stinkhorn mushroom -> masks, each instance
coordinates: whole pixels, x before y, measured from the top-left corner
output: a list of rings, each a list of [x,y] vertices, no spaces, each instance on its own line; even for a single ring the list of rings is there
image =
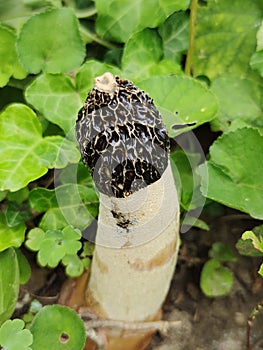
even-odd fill
[[[149,96],[130,82],[108,72],[94,79],[94,87],[88,95],[84,107],[80,110],[76,127],[76,134],[84,164],[90,169],[100,196],[100,202],[96,243],[86,294],[87,304],[98,317],[114,320],[127,321],[144,321],[159,319],[162,305],[167,294],[176,264],[179,244],[179,211],[178,198],[171,169],[169,157],[169,138],[160,114]],[[117,333],[107,333],[109,349],[134,349],[139,350],[145,348],[149,333],[123,332]]]

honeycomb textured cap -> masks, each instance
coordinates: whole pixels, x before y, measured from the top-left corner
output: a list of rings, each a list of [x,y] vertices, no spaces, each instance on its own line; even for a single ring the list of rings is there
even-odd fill
[[[76,134],[84,164],[90,168],[95,183],[99,191],[107,195],[120,198],[128,196],[160,179],[168,164],[169,152],[169,138],[160,114],[150,97],[128,80],[124,80],[107,72],[101,76],[94,79],[94,87],[88,95],[84,105],[79,112],[76,127]]]

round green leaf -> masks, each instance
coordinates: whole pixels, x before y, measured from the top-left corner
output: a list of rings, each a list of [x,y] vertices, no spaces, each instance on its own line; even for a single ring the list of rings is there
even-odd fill
[[[33,16],[29,18],[22,28],[17,43],[17,48],[19,57],[22,63],[28,72],[36,74],[42,70],[47,72],[54,73],[66,72],[71,71],[82,63],[85,55],[85,47],[80,35],[77,19],[71,9],[67,8],[59,8],[50,10]]]
[[[252,80],[228,76],[224,76],[216,79],[213,83],[211,89],[218,99],[219,105],[219,110],[216,117],[211,124],[214,130],[219,130],[226,131],[233,122],[236,122],[241,120],[252,126],[263,126],[262,115],[262,85]]]
[[[201,165],[198,170],[202,178],[201,183],[201,190],[205,196],[228,206],[248,213],[252,216],[258,219],[263,219],[263,189],[262,184],[263,162],[263,137],[256,129],[248,128],[241,128],[223,135],[216,140],[210,148],[210,158],[206,166]],[[208,177],[209,181],[203,176],[203,172],[208,170]]]
[[[16,304],[18,296],[19,290],[19,268],[16,254],[14,248],[10,248],[0,253],[0,325],[10,317],[14,311]]]
[[[86,338],[86,334],[84,324],[74,311],[66,307],[58,305],[53,305],[51,306],[47,306],[41,309],[39,313],[36,315],[30,328],[33,335],[33,339],[32,350],[48,349],[57,350],[83,350]]]
[[[209,257],[222,262],[232,262],[237,260],[237,259],[231,247],[221,242],[215,242],[212,246],[212,247],[209,251]]]
[[[189,4],[189,0],[150,0],[152,1],[136,0],[132,1],[128,0],[95,0],[98,16],[96,26],[99,35],[111,40],[119,42],[123,42],[127,41],[131,34],[148,27],[152,28],[156,27],[160,24],[171,14],[176,11],[188,9]]]
[[[31,350],[30,344],[31,345],[33,341],[33,337],[30,331],[26,329],[24,329],[25,324],[23,320],[17,319],[13,319],[15,320],[8,320],[1,326],[0,331],[0,344],[3,348],[5,350]]]
[[[254,53],[256,44],[256,33],[262,18],[262,7],[260,2],[247,0],[239,1],[232,1],[229,7],[229,0],[221,0],[219,1],[208,1],[206,6],[200,6],[197,11],[196,28],[195,48],[193,66],[195,75],[206,75],[212,80],[216,77],[220,76],[225,73],[241,77],[250,75],[255,76],[253,72],[248,70],[249,62],[252,54]]]
[[[232,273],[228,268],[221,265],[219,261],[212,259],[205,263],[201,273],[200,286],[205,295],[209,297],[216,297],[225,295],[229,293],[232,287],[233,281],[233,277]]]
[[[18,79],[22,79],[26,77],[27,73],[21,65],[18,60],[15,48],[15,44],[16,38],[15,33],[8,28],[0,25],[0,63],[1,61],[0,70],[0,87],[5,86],[8,82],[10,77],[13,76]]]
[[[161,107],[161,113],[171,138],[179,134],[174,127],[178,124],[195,123],[193,127],[190,128],[196,127],[213,119],[217,110],[217,101],[213,93],[201,83],[194,79],[184,76],[156,76],[138,83],[138,86],[148,92],[158,107]]]

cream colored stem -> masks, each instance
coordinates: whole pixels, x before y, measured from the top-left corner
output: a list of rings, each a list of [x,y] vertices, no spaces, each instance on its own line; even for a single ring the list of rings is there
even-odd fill
[[[87,299],[92,299],[92,303],[100,316],[114,320],[133,321],[141,321],[152,318],[161,307],[167,294],[176,264],[179,244],[179,207],[177,194],[170,165],[169,164],[161,179],[126,198],[116,198],[100,195],[100,210],[98,224],[98,229],[90,279],[87,290]],[[127,222],[127,227],[120,227],[120,222]]]

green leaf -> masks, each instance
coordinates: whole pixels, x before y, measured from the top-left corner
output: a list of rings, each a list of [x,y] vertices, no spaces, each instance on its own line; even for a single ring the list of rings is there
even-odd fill
[[[222,266],[220,262],[216,260],[210,259],[212,260],[207,261],[203,267],[201,274],[200,286],[204,294],[209,297],[216,297],[223,296],[229,293],[232,287],[233,283],[233,276],[231,271],[226,267]]]
[[[24,240],[25,233],[26,227],[24,223],[21,223],[15,226],[11,227],[8,226],[6,219],[4,215],[5,214],[0,213],[0,252],[10,247],[20,247]]]
[[[7,224],[9,227],[13,227],[19,225],[17,224],[23,223],[28,220],[31,216],[32,215],[30,209],[29,203],[25,203],[21,205],[18,204],[13,202],[7,203],[7,207],[5,213]]]
[[[215,242],[212,246],[212,247],[209,251],[209,257],[221,262],[233,262],[237,260],[237,259],[232,249],[227,245],[221,242]]]
[[[213,83],[211,89],[219,100],[219,110],[217,116],[211,123],[213,130],[217,131],[220,130],[225,131],[234,123],[240,122],[240,120],[253,127],[263,127],[262,109],[262,85],[251,80],[227,76],[216,78]]]
[[[27,283],[31,275],[31,268],[29,263],[25,256],[21,251],[20,249],[15,249],[18,261],[19,268],[19,272],[20,284],[24,284]]]
[[[162,46],[162,42],[160,37],[156,31],[148,28],[140,32],[136,33],[130,37],[126,44],[124,48],[122,59],[122,67],[124,74],[128,77],[133,75],[137,78],[142,77],[142,78],[149,76],[149,68],[157,63],[161,60],[163,53]],[[147,69],[148,74],[144,72]]]
[[[145,28],[154,28],[158,26],[171,14],[176,11],[188,9],[189,4],[189,0],[162,0],[160,1],[156,0],[152,1],[138,0],[131,1],[127,0],[96,0],[95,2],[98,14],[96,25],[97,31],[99,35],[107,39],[119,42],[126,42],[131,35],[132,34]]]
[[[238,249],[239,254],[246,256],[255,257],[262,257],[263,255],[259,250],[255,249],[253,245],[252,240],[248,239],[249,240],[243,240],[241,237],[236,244],[236,248]]]
[[[75,122],[79,110],[82,105],[82,102],[70,77],[64,74],[58,74],[54,75],[48,74],[42,74],[33,81],[28,87],[25,92],[26,100],[31,104],[40,112],[42,113],[44,117],[53,123],[58,125],[63,129],[65,133],[69,132],[75,124]]]
[[[42,70],[51,73],[56,73],[72,71],[74,68],[79,67],[84,59],[85,53],[85,47],[80,35],[77,19],[71,9],[65,8],[53,9],[36,15],[29,18],[22,28],[17,43],[17,48],[19,57],[22,63],[28,72],[36,74]]]
[[[256,42],[256,33],[262,18],[262,4],[258,1],[242,0],[244,1],[235,0],[231,2],[231,6],[229,6],[229,0],[221,0],[217,1],[214,0],[207,2],[207,6],[199,6],[197,13],[196,26],[195,52],[193,66],[195,75],[207,75],[211,80],[225,73],[242,78],[249,75],[255,76],[248,68],[251,55],[254,53]]]
[[[88,168],[84,165],[82,161],[81,161],[77,164],[70,164],[61,171],[59,175],[59,180],[62,184],[75,183],[77,182],[79,184],[89,186],[93,186],[93,180],[90,172]]]
[[[14,32],[8,28],[0,25],[0,60],[1,64],[0,67],[0,87],[5,86],[8,82],[11,76],[17,79],[22,79],[26,77],[27,73],[21,65],[18,60],[17,53],[16,55],[15,45],[16,37]]]
[[[82,245],[79,241],[82,236],[79,230],[74,229],[70,226],[66,226],[62,231],[58,230],[49,230],[44,233],[43,231],[38,231],[38,229],[33,229],[29,232],[28,239],[26,242],[26,246],[31,249],[38,252],[38,260],[41,266],[48,266],[53,268],[57,266],[60,261],[67,255],[74,255],[80,250]]]
[[[187,153],[183,151],[179,150],[171,153],[171,162],[172,168],[177,190],[181,195],[181,199],[180,203],[184,210],[191,210],[196,208],[203,204],[204,198],[200,190],[200,176],[196,174],[196,169],[201,159],[200,154],[196,153]]]
[[[41,309],[39,313],[36,315],[30,328],[33,335],[33,341],[32,350],[46,349],[59,350],[64,350],[68,349],[73,350],[79,350],[84,348],[86,337],[86,333],[83,321],[80,319],[74,311],[64,306],[56,305],[48,306]]]
[[[147,28],[140,32],[133,34],[129,39],[126,44],[124,48],[122,59],[122,63],[123,75],[127,78],[134,80],[132,81],[141,80],[149,77],[152,75],[157,75],[174,74],[180,71],[180,69],[178,69],[178,65],[171,61],[172,62],[171,66],[166,60],[166,64],[164,67],[164,61],[162,61],[163,55],[163,49],[162,42],[161,38],[156,30],[150,29]]]
[[[31,333],[28,329],[24,329],[25,323],[20,319],[16,319],[12,320],[8,320],[1,326],[0,331],[0,344],[3,348],[5,350],[30,350],[32,349],[30,345],[31,345],[33,341],[33,337]]]
[[[254,248],[262,253],[263,253],[263,226],[259,226],[253,230],[255,231],[247,231],[242,234],[242,239],[245,240],[251,240]]]
[[[10,248],[0,253],[0,312],[0,325],[10,317],[14,312],[18,296],[19,290],[19,268],[16,254],[14,248]]]
[[[29,199],[30,205],[32,209],[38,212],[44,212],[48,210],[50,208],[56,207],[58,206],[56,198],[55,191],[44,188],[39,187],[32,190],[29,195]]]
[[[66,141],[60,136],[42,138],[42,132],[41,125],[38,119],[32,110],[24,104],[14,104],[9,106],[0,114],[0,131],[1,135],[0,146],[0,188],[16,191],[24,187],[30,182],[38,178],[46,173],[49,167],[60,167],[65,165],[67,161],[78,162],[79,155],[75,145]]]
[[[263,265],[262,263],[258,272],[263,278]]]
[[[216,140],[210,148],[210,159],[206,165],[201,165],[198,170],[202,178],[201,187],[203,194],[212,199],[230,207],[249,213],[253,217],[259,219],[263,219],[263,191],[262,184],[263,162],[263,137],[257,130],[250,128],[243,128],[224,134]],[[209,181],[203,177],[204,170],[207,171],[207,168]]]
[[[182,54],[186,52],[188,48],[189,34],[189,17],[188,13],[184,12],[178,12],[173,14],[168,18],[166,20],[158,29],[158,31],[162,39],[163,47],[164,57],[176,61],[181,62]]]
[[[252,69],[257,70],[262,77],[263,75],[263,22],[261,22],[261,25],[257,33],[257,47],[256,51],[252,56],[250,62]]]
[[[66,271],[67,275],[72,277],[76,277],[80,276],[83,272],[84,268],[82,261],[77,255],[65,255],[65,256],[62,260],[63,265],[67,266],[66,267]]]
[[[82,230],[91,224],[92,220],[97,216],[98,210],[98,198],[93,188],[80,185],[72,184],[66,184],[56,188],[56,194],[58,205],[59,206],[50,208],[44,215],[40,223],[40,227],[46,230],[58,230],[62,229],[66,226],[70,225],[81,230]]]
[[[198,81],[185,76],[159,76],[157,77],[153,77],[138,83],[139,87],[147,91],[154,100],[157,106],[162,108],[160,109],[170,137],[173,137],[187,130],[189,130],[213,119],[217,110],[217,100],[211,91]],[[175,128],[177,124],[196,123],[195,125],[179,131]],[[189,101],[194,101],[194,103],[189,103]]]
[[[26,246],[30,249],[34,251],[39,251],[40,249],[41,244],[45,237],[45,233],[42,229],[38,228],[33,228],[28,232],[27,239],[25,243]]]
[[[12,202],[14,202],[20,204],[25,201],[28,197],[29,195],[29,191],[28,187],[26,187],[14,192],[9,192],[7,195],[8,200]]]

